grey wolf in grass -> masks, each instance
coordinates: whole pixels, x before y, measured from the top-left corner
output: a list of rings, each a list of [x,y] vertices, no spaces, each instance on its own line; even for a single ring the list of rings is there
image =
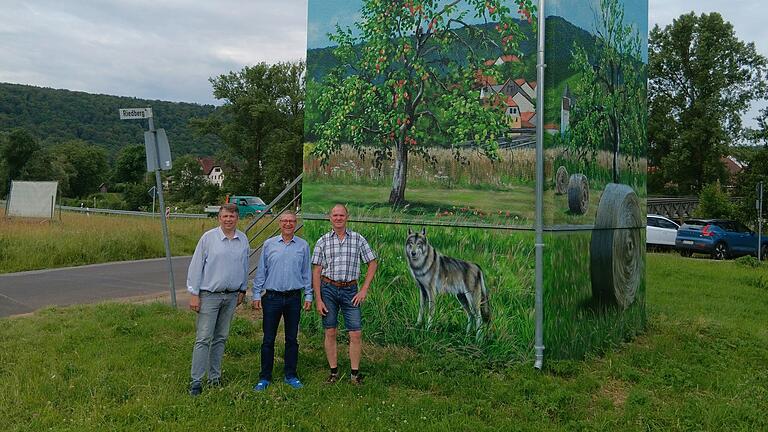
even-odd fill
[[[409,228],[405,246],[405,251],[410,271],[420,291],[419,311],[417,325],[421,324],[424,318],[426,306],[426,327],[430,328],[434,312],[435,296],[441,292],[455,295],[468,317],[467,332],[470,332],[474,323],[477,337],[481,336],[483,323],[490,323],[490,310],[487,291],[482,270],[477,264],[443,255],[432,247],[429,243],[426,236],[426,229],[422,228],[421,232],[414,232]]]

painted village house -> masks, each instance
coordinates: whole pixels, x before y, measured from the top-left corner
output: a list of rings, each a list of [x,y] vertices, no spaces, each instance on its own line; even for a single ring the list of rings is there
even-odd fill
[[[536,121],[535,103],[537,81],[526,81],[524,78],[508,79],[502,84],[497,84],[495,78],[485,75],[479,70],[476,75],[476,80],[480,88],[480,99],[499,106],[507,116],[510,129],[534,129]],[[545,132],[552,134],[565,133],[569,126],[571,108],[573,103],[570,90],[566,85],[561,101],[560,125],[552,123],[544,126]],[[499,65],[510,62],[520,62],[519,57],[512,55],[505,55],[485,62],[486,66]]]

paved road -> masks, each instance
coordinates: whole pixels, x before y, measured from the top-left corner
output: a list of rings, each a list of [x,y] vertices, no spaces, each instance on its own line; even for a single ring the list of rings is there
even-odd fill
[[[63,306],[75,304],[90,303],[127,297],[168,294],[169,288],[166,262],[164,258],[147,260],[100,264],[68,268],[33,271],[7,274],[0,274],[0,317],[26,313],[51,305]],[[178,257],[173,259],[174,280],[178,298],[185,290],[186,273],[191,257]]]

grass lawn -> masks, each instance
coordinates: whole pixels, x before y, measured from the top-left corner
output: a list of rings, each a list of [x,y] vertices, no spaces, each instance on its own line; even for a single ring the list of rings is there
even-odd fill
[[[161,257],[165,256],[160,219],[136,216],[90,215],[78,213],[63,212],[61,220],[48,221],[31,219],[4,218],[4,211],[0,208],[0,273],[72,266],[107,262]],[[174,256],[191,255],[202,233],[218,225],[215,218],[202,219],[171,219],[168,224],[171,250]],[[247,227],[247,220],[241,220],[240,229]],[[261,239],[254,239],[252,244],[256,245]]]
[[[437,356],[392,346],[365,345],[363,368],[368,375],[364,387],[353,387],[345,381],[332,386],[322,385],[326,372],[321,342],[316,336],[301,337],[300,374],[308,387],[297,392],[278,382],[261,395],[250,390],[258,371],[260,325],[250,311],[241,310],[233,325],[224,362],[226,385],[220,389],[207,389],[199,399],[186,396],[193,332],[193,313],[160,305],[111,304],[45,310],[29,317],[0,320],[0,431],[206,430],[248,431],[267,430],[366,430],[587,431],[768,430],[768,272],[727,262],[683,258],[666,254],[649,254],[647,299],[649,314],[648,330],[632,342],[616,346],[600,359],[547,361],[544,372],[534,371],[530,362],[494,366],[450,352]],[[349,364],[342,348],[340,365],[345,373]],[[282,363],[276,363],[276,379],[281,378]]]

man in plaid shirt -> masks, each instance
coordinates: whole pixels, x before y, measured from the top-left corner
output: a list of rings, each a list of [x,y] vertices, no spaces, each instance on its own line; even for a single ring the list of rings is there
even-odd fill
[[[349,354],[351,366],[351,379],[353,384],[362,384],[362,375],[358,373],[361,354],[362,331],[360,305],[365,301],[367,293],[377,268],[377,257],[363,236],[346,228],[348,216],[347,208],[341,204],[337,204],[332,209],[329,216],[332,226],[332,230],[320,238],[316,243],[311,261],[313,265],[312,284],[317,302],[316,307],[321,315],[325,332],[324,347],[331,372],[327,382],[334,383],[339,377],[337,359],[337,344],[336,340],[339,312],[343,312],[345,325],[349,338]],[[360,275],[360,260],[368,264],[365,278],[358,292],[358,279]]]

